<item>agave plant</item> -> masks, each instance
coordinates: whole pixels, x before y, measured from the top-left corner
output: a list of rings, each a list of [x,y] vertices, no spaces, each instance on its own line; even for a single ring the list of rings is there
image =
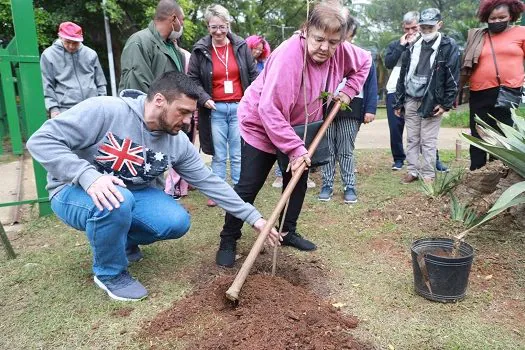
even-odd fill
[[[467,228],[474,226],[480,219],[479,215],[477,214],[475,210],[463,204],[450,192],[451,202],[451,219],[459,222],[463,224]]]
[[[512,109],[511,114],[514,123],[514,127],[502,123],[495,118],[491,116],[496,122],[502,133],[501,133],[476,116],[475,120],[478,124],[477,129],[481,139],[476,138],[463,132],[462,136],[468,143],[483,150],[504,162],[508,167],[518,173],[521,177],[525,178],[525,119],[516,114],[516,110]],[[513,206],[525,203],[525,180],[513,185],[503,192],[499,198],[480,221],[466,231],[456,237],[461,240],[468,232],[493,218],[505,210]]]
[[[429,197],[434,198],[441,197],[449,193],[460,183],[462,178],[464,174],[464,168],[455,168],[457,169],[452,169],[448,172],[444,173],[438,173],[437,170],[435,176],[434,181],[427,183],[424,181],[422,176],[418,176],[419,182],[424,194]]]

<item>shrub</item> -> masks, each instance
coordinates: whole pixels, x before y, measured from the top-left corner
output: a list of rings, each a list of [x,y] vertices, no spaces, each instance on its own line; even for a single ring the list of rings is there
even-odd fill
[[[444,127],[465,128],[469,128],[469,122],[470,114],[469,110],[465,110],[460,112],[455,110],[453,110],[449,112],[448,116],[447,116],[443,118],[441,126]]]

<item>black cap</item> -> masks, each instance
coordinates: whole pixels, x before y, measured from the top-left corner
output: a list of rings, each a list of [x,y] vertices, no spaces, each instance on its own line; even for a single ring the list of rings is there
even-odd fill
[[[437,8],[429,8],[424,10],[423,10],[420,15],[419,24],[422,25],[435,25],[439,22],[440,22],[442,18],[440,12]]]

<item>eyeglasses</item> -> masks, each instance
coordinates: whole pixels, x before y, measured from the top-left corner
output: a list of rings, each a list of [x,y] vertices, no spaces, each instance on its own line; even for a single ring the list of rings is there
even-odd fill
[[[226,25],[218,25],[220,26],[215,25],[211,25],[207,27],[213,32],[215,32],[219,30],[223,32],[228,30],[228,26]]]

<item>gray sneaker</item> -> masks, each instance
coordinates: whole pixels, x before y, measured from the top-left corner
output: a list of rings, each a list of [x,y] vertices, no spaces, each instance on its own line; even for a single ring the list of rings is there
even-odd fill
[[[123,301],[138,301],[147,297],[148,293],[144,286],[138,281],[132,278],[127,271],[125,271],[115,277],[102,281],[96,276],[94,277],[94,281],[101,289],[105,290],[110,297],[116,300]]]
[[[333,191],[333,190],[331,187],[327,186],[323,186],[319,194],[318,199],[318,200],[323,201],[330,201],[332,197]]]
[[[344,203],[347,204],[352,204],[357,202],[357,195],[355,189],[351,187],[346,187],[344,191]]]

